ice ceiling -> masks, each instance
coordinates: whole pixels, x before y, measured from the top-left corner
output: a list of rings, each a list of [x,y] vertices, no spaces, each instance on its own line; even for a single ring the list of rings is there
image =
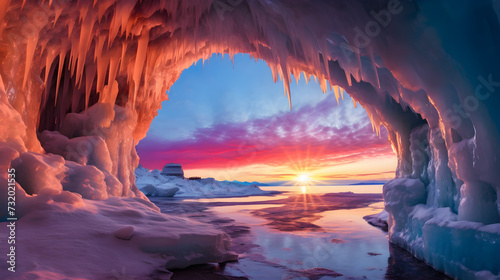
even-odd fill
[[[425,228],[411,235],[405,230],[439,216],[436,211],[447,208],[456,221],[467,221],[485,225],[499,223],[500,162],[500,98],[498,94],[500,77],[500,33],[498,17],[499,1],[361,1],[216,0],[212,1],[176,0],[68,0],[22,1],[0,0],[0,122],[1,165],[25,171],[31,178],[19,178],[19,185],[30,195],[46,188],[61,188],[79,193],[86,199],[104,199],[110,196],[142,196],[134,184],[134,170],[138,163],[135,146],[145,135],[169,88],[189,65],[201,58],[206,59],[214,53],[234,54],[245,53],[267,62],[276,81],[282,76],[285,94],[290,97],[289,82],[303,72],[307,78],[316,77],[325,91],[328,85],[342,87],[366,109],[376,130],[384,124],[399,160],[395,179],[384,191],[387,209],[391,214],[391,240],[407,248],[439,268],[453,274],[465,273],[465,269],[440,261],[444,254],[428,248]],[[467,266],[467,271],[498,270],[498,263]],[[426,218],[411,212],[422,205],[430,209]],[[35,180],[37,172],[52,174],[52,180]]]

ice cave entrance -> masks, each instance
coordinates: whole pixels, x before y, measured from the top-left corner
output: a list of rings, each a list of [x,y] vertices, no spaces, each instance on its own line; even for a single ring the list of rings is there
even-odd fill
[[[264,61],[251,58],[248,54],[239,54],[233,57],[215,54],[205,61],[200,60],[184,71],[168,92],[169,100],[163,102],[158,114],[152,122],[147,135],[136,147],[142,166],[151,169],[161,169],[166,162],[180,163],[187,172],[187,176],[213,177],[218,180],[254,181],[258,178],[266,183],[273,181],[310,184],[315,182],[303,182],[304,175],[317,183],[328,184],[357,183],[361,181],[387,181],[393,178],[396,166],[396,158],[391,148],[385,128],[375,128],[371,124],[368,116],[361,106],[351,99],[343,89],[336,86],[324,93],[315,78],[309,76],[307,81],[303,75],[291,85],[292,99],[292,110],[284,93],[282,83],[273,81],[271,70]]]
[[[30,175],[20,177],[18,183],[27,200],[36,200],[31,194],[51,194],[63,191],[80,194],[85,200],[102,200],[112,197],[143,197],[134,184],[134,170],[139,161],[135,146],[145,135],[165,96],[165,92],[194,61],[218,52],[231,54],[246,53],[268,62],[275,80],[280,74],[284,81],[285,93],[290,97],[289,82],[303,72],[317,77],[322,88],[327,90],[329,81],[348,90],[350,97],[363,105],[375,128],[384,125],[397,157],[396,178],[384,186],[385,207],[389,214],[389,234],[391,242],[400,245],[441,271],[462,279],[498,278],[500,261],[496,256],[500,249],[500,177],[498,173],[500,162],[499,68],[500,30],[498,1],[384,1],[296,1],[275,0],[235,1],[221,14],[219,1],[89,1],[85,0],[21,1],[0,1],[0,81],[2,164]]]

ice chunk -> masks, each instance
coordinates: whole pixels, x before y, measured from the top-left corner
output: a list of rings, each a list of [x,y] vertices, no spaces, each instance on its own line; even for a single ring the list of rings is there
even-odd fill
[[[179,190],[179,188],[174,186],[168,186],[160,185],[156,187],[150,184],[149,184],[144,187],[140,188],[140,191],[144,193],[147,196],[171,197],[173,197]]]
[[[385,231],[388,231],[388,226],[387,221],[389,217],[389,213],[385,210],[384,210],[379,213],[371,215],[364,216],[363,219],[365,219],[368,223],[372,225],[380,228]]]
[[[257,185],[246,185],[230,182],[222,181],[218,181],[213,178],[206,178],[198,180],[190,180],[175,176],[166,176],[164,172],[157,170],[150,171],[139,165],[135,172],[137,185],[146,196],[164,196],[168,197],[172,196],[179,197],[218,197],[237,196],[260,195],[266,195],[273,194],[276,192],[261,190]]]

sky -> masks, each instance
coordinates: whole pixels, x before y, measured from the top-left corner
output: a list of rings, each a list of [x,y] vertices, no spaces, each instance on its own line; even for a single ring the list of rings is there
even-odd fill
[[[338,106],[333,92],[324,93],[313,78],[308,84],[302,75],[298,83],[291,83],[292,105],[291,111],[281,81],[274,83],[270,69],[264,61],[256,61],[247,55],[235,55],[233,62],[228,56],[212,56],[209,61],[199,61],[184,71],[168,92],[169,100],[162,103],[162,108],[152,123],[147,135],[137,146],[141,165],[150,169],[160,169],[167,163],[172,162],[182,164],[186,176],[212,177],[221,180],[256,181],[266,183],[292,183],[303,173],[318,184],[331,184],[372,180],[387,180],[393,178],[396,165],[396,157],[387,138],[387,131],[382,127],[380,138],[373,130],[365,110],[359,105],[355,108],[352,100],[346,93]]]

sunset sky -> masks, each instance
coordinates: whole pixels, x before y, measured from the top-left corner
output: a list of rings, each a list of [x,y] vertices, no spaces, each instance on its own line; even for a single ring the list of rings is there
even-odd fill
[[[396,165],[396,158],[387,139],[387,132],[383,127],[379,138],[373,130],[367,115],[362,107],[354,108],[353,102],[346,93],[338,106],[333,92],[324,94],[314,79],[307,84],[302,76],[298,86],[295,82],[291,84],[292,100],[292,110],[289,109],[288,100],[284,95],[282,82],[274,83],[270,69],[264,61],[256,62],[247,55],[236,55],[233,63],[228,57],[214,56],[203,65],[200,61],[186,70],[168,92],[170,100],[163,102],[161,110],[151,125],[147,137],[139,142],[137,149],[142,166],[151,169],[161,169],[167,162],[181,163],[187,176],[213,177],[219,180],[257,181],[262,182],[293,181],[302,173],[308,174],[311,179],[327,184],[371,180],[387,180],[393,178]]]

